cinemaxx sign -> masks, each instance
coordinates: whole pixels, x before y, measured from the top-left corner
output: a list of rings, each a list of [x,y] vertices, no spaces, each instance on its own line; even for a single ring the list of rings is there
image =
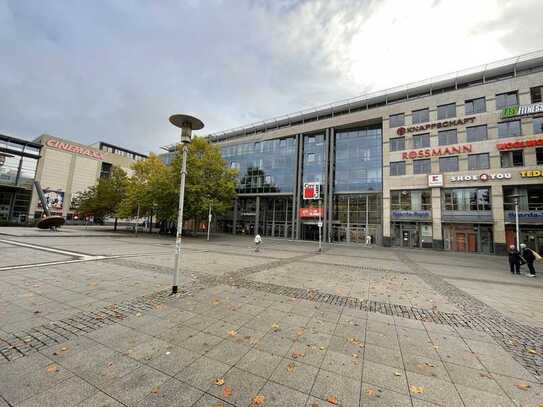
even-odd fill
[[[520,105],[508,107],[502,110],[502,118],[509,118],[534,114],[543,112],[543,103],[534,103],[529,105]]]

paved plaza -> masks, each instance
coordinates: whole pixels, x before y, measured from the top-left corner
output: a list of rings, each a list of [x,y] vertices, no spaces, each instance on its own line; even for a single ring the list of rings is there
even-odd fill
[[[197,407],[240,406],[384,406],[388,407],[473,406],[543,406],[543,268],[538,279],[510,275],[504,257],[429,251],[334,245],[317,254],[316,244],[265,239],[261,252],[254,253],[250,237],[214,236],[210,242],[193,238],[184,239],[182,294],[170,297],[174,244],[172,238],[70,228],[54,233],[21,228],[0,228],[0,407],[71,406],[85,407],[126,406],[192,406]]]

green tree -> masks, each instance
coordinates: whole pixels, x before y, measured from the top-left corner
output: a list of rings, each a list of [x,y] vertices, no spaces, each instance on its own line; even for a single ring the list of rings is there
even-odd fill
[[[96,218],[103,218],[107,216],[111,216],[115,217],[114,230],[118,229],[117,228],[118,215],[117,214],[120,204],[125,197],[127,191],[128,179],[126,172],[122,169],[114,166],[109,177],[100,178],[97,184],[78,194],[74,200],[74,205],[82,216],[93,216]]]

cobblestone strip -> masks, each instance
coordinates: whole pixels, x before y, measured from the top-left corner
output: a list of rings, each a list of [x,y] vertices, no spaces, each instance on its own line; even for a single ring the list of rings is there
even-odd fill
[[[520,363],[541,381],[543,381],[543,329],[526,325],[507,317],[488,305],[449,283],[439,276],[429,271],[408,257],[405,253],[397,252],[397,257],[433,289],[456,305],[471,322],[474,329],[483,331],[496,339],[513,357],[516,361]]]

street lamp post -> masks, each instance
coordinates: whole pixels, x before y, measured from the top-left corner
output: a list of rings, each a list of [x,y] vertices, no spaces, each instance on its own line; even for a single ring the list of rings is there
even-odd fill
[[[212,210],[211,203],[209,205],[208,221],[207,234],[207,241],[211,240],[210,239],[210,230],[212,218],[212,215],[211,208]]]
[[[192,130],[201,130],[204,126],[203,122],[196,118],[189,115],[178,114],[176,115],[172,115],[169,119],[170,123],[181,129],[182,157],[181,175],[179,199],[178,214],[176,237],[175,260],[172,290],[172,294],[178,293],[178,289],[181,257],[181,241],[183,221],[184,192],[185,188],[186,166],[188,151],[188,146],[191,142]]]
[[[513,198],[515,207],[515,217],[516,237],[516,247],[519,252],[520,250],[520,237],[519,218],[518,214],[519,210],[519,201],[520,195],[516,194],[514,195],[510,195],[510,198]]]

